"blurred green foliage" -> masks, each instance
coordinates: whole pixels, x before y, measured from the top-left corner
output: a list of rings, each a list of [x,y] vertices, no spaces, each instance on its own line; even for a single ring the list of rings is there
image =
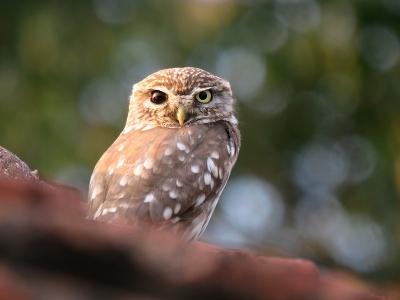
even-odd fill
[[[254,176],[279,193],[275,199],[284,212],[273,232],[254,239],[250,236],[243,243],[245,248],[258,249],[275,245],[292,255],[308,257],[321,263],[347,266],[375,280],[386,281],[400,279],[400,70],[400,3],[395,0],[284,0],[268,1],[244,0],[140,1],[130,0],[56,1],[3,0],[0,4],[0,144],[16,154],[44,178],[73,184],[85,191],[92,169],[99,158],[121,131],[126,117],[129,92],[133,84],[158,69],[180,66],[197,66],[230,80],[238,102],[237,109],[244,144],[232,177]],[[219,209],[213,220],[208,238],[217,240],[218,220],[240,215]],[[337,236],[337,243],[331,243],[331,231],[341,231],[330,218],[337,215],[346,220],[348,234]],[[327,213],[313,225],[304,223],[304,219],[318,214],[325,209]],[[330,224],[326,231],[314,232],[311,227]],[[361,253],[357,245],[369,250]]]

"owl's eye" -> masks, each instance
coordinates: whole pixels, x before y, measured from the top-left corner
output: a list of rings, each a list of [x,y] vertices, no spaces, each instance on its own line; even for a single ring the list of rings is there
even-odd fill
[[[161,104],[168,100],[168,98],[166,94],[160,91],[156,90],[153,90],[151,94],[151,102],[155,103],[156,104]]]
[[[201,103],[207,103],[211,101],[212,99],[212,94],[210,90],[205,90],[200,92],[195,95],[196,100],[200,102]]]

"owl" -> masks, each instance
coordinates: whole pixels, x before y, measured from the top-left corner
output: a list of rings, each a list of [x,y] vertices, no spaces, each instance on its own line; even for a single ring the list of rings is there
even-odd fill
[[[237,126],[238,122],[234,115],[234,102],[229,82],[198,68],[187,67],[160,70],[134,85],[129,101],[129,111],[126,124],[120,135],[102,156],[96,165],[91,178],[88,196],[88,218],[106,222],[141,226],[145,225],[158,230],[167,228],[188,242],[198,239],[204,231],[210,219],[237,159],[240,147],[240,133]]]

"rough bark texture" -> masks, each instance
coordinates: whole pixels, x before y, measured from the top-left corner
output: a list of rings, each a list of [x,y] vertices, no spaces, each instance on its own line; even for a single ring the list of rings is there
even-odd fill
[[[263,257],[241,251],[227,250],[199,242],[189,245],[183,245],[174,238],[163,233],[151,233],[138,232],[134,228],[111,225],[85,220],[85,206],[77,194],[67,189],[53,188],[40,182],[23,162],[4,148],[0,148],[0,172],[4,178],[0,181],[0,299],[278,299],[383,299],[373,294],[383,293],[354,279],[351,284],[331,276],[322,277],[313,263],[306,260]]]
[[[39,182],[38,171],[31,171],[27,165],[27,164],[22,161],[15,155],[6,149],[0,146],[0,179],[4,180],[15,181],[22,183],[38,184]]]

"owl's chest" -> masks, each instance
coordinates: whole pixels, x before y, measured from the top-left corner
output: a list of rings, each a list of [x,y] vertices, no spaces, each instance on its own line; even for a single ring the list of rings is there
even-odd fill
[[[222,161],[226,159],[229,155],[229,136],[223,124],[218,123],[202,124],[188,127],[178,128],[155,128],[143,131],[140,130],[132,131],[126,134],[121,134],[118,138],[105,154],[103,158],[104,164],[124,173],[128,172],[136,174],[147,172],[148,176],[157,175],[161,175],[168,176],[169,173],[176,172],[180,169],[185,168],[185,171],[190,171],[188,176],[199,173],[207,163],[211,159],[223,167]]]

